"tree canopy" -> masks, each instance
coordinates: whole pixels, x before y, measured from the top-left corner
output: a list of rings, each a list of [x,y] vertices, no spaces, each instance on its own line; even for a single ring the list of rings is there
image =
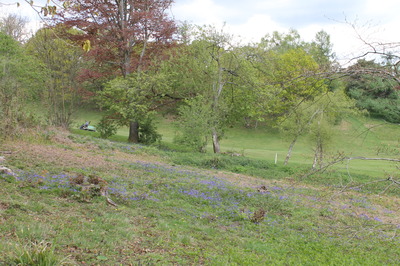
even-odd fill
[[[357,106],[361,109],[368,110],[371,116],[384,119],[389,122],[396,123],[400,123],[400,94],[397,89],[398,85],[396,81],[385,76],[374,74],[374,71],[368,72],[362,72],[364,71],[356,72],[360,69],[383,69],[388,67],[375,63],[374,61],[369,61],[362,59],[348,69],[355,70],[355,73],[347,78],[346,93],[352,98],[356,100]]]
[[[45,84],[46,78],[44,74],[44,67],[27,54],[22,48],[18,42],[11,37],[5,34],[0,32],[0,119],[0,125],[2,129],[0,135],[5,136],[12,136],[17,134],[19,128],[25,123],[33,122],[27,111],[26,105],[29,101],[37,98]]]

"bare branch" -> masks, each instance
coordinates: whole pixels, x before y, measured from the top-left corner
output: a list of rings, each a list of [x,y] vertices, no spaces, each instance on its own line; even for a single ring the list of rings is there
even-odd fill
[[[385,161],[400,162],[400,159],[383,158],[370,158],[359,156],[355,157],[345,157],[344,160],[353,160],[357,159],[362,160],[376,160]]]

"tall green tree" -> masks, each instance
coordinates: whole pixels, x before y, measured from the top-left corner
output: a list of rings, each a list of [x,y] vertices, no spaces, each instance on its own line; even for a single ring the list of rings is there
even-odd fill
[[[43,64],[47,67],[49,79],[46,85],[47,89],[43,95],[44,105],[47,109],[48,116],[50,124],[63,127],[68,128],[71,122],[73,112],[79,103],[80,98],[79,93],[80,86],[77,81],[77,77],[82,69],[83,63],[82,58],[83,52],[80,46],[76,46],[71,40],[59,38],[63,29],[61,27],[57,28],[47,28],[39,30],[26,44],[27,50]],[[74,34],[79,34],[76,30]]]
[[[303,101],[290,111],[281,121],[278,126],[281,131],[290,141],[290,143],[284,165],[286,165],[291,157],[294,146],[300,136],[308,135],[314,144],[314,156],[313,167],[322,166],[324,154],[327,147],[334,134],[333,126],[337,124],[343,119],[351,115],[355,115],[359,114],[354,101],[345,94],[343,88],[332,91],[325,90],[325,92],[315,97],[311,100]]]
[[[298,31],[294,29],[290,29],[287,33],[282,33],[275,30],[272,34],[268,34],[262,38],[259,44],[259,47],[266,51],[273,51],[281,53],[293,49],[304,48],[305,44],[300,35]]]
[[[152,122],[154,112],[157,103],[153,100],[154,96],[153,89],[157,87],[162,87],[162,80],[157,76],[143,71],[139,73],[133,73],[126,77],[117,78],[107,83],[102,91],[98,95],[99,104],[107,110],[107,114],[104,118],[101,127],[105,127],[105,124],[121,126],[130,126],[130,130],[138,131],[138,134],[130,134],[131,138],[137,136],[137,139],[130,139],[131,142],[149,144],[158,140],[161,136],[157,134],[156,130]],[[135,126],[132,128],[132,121],[135,121]]]
[[[16,135],[21,127],[31,122],[28,120],[29,112],[26,106],[27,103],[37,98],[45,84],[45,75],[43,75],[43,67],[33,58],[27,55],[19,43],[6,34],[0,32],[0,126],[1,128],[0,135],[5,136],[12,136]]]
[[[308,51],[312,56],[319,66],[321,70],[326,72],[331,70],[335,63],[336,57],[335,53],[333,51],[333,45],[331,42],[330,36],[326,31],[320,30],[322,31],[317,32],[313,41],[305,46]]]
[[[264,120],[275,121],[293,108],[295,105],[304,100],[311,99],[325,90],[324,80],[315,75],[318,71],[318,65],[309,54],[300,48],[286,50],[282,52],[278,52],[273,50],[265,50],[259,47],[255,47],[254,51],[254,55],[250,57],[252,65],[255,69],[255,75],[250,84],[254,91],[256,96],[253,100],[257,100],[251,104],[252,108],[253,116],[260,120]]]
[[[326,153],[326,149],[334,134],[333,126],[338,124],[342,119],[350,115],[356,115],[360,113],[356,108],[354,100],[351,99],[345,94],[343,89],[339,89],[334,91],[330,91],[320,97],[312,107],[312,109],[316,114],[313,119],[313,123],[311,124],[309,136],[315,145],[314,150],[314,158],[312,168],[323,167],[324,163],[324,156]]]
[[[204,108],[204,110],[197,110],[197,112],[203,113],[207,110],[211,110],[211,114],[205,124],[209,127],[207,132],[210,132],[214,152],[218,154],[221,150],[220,145],[220,140],[223,134],[231,113],[228,97],[236,87],[237,71],[240,66],[240,62],[234,51],[234,47],[232,44],[232,36],[223,31],[211,26],[199,27],[193,32],[191,37],[192,41],[181,46],[178,51],[171,55],[170,59],[160,66],[160,72],[165,73],[170,83],[171,90],[169,94],[173,94],[182,98],[192,98],[200,95],[204,105],[191,104],[189,108]]]

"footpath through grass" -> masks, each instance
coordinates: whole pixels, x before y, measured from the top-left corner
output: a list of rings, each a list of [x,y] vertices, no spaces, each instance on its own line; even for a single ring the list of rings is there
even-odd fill
[[[47,131],[24,141],[4,143],[0,150],[12,152],[6,155],[7,164],[19,177],[0,175],[0,263],[6,265],[37,265],[42,261],[46,265],[127,265],[131,264],[230,265],[304,264],[309,265],[392,265],[400,263],[400,222],[398,189],[394,188],[389,194],[377,195],[372,187],[365,190],[342,190],[319,182],[296,180],[296,172],[303,169],[277,166],[269,162],[224,156],[199,157],[195,154],[161,151],[151,147],[106,141],[59,131]],[[99,191],[105,186],[108,192],[108,196],[117,206],[109,205]],[[104,186],[88,185],[81,180],[82,176],[96,181]],[[255,172],[250,176],[240,174],[251,170]],[[188,167],[183,164],[197,165],[203,168]]]

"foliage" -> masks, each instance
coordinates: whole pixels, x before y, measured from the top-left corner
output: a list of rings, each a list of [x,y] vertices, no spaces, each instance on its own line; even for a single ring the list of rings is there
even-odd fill
[[[278,126],[283,134],[292,141],[285,162],[286,165],[292,153],[293,147],[300,136],[307,135],[316,143],[315,153],[322,164],[322,155],[326,147],[332,138],[333,130],[333,126],[338,124],[345,118],[352,115],[356,115],[360,113],[356,108],[355,102],[347,97],[342,89],[339,89],[333,92],[329,91],[321,95],[317,96],[311,101],[306,101],[302,102],[294,108],[283,118],[282,122]]]
[[[95,3],[91,2],[84,2],[77,0],[63,0],[64,8],[58,11],[51,20],[55,23],[60,23],[69,28],[75,28],[80,30],[82,34],[71,36],[71,39],[78,40],[83,44],[88,41],[91,43],[90,56],[94,57],[98,64],[108,64],[113,61],[114,68],[119,68],[123,76],[127,76],[133,71],[141,67],[144,62],[148,46],[161,44],[161,46],[169,41],[175,29],[174,23],[168,16],[166,11],[173,2],[170,0],[154,1],[156,0],[144,1],[132,0],[113,2],[103,0]]]
[[[82,52],[80,48],[76,46],[70,41],[66,39],[61,39],[59,36],[64,29],[60,27],[51,29],[49,28],[39,30],[27,43],[27,49],[29,53],[33,55],[43,64],[47,67],[49,80],[46,85],[47,89],[44,91],[43,100],[43,104],[46,108],[50,125],[61,126],[65,128],[69,127],[72,121],[72,113],[79,103],[80,98],[79,93],[79,86],[77,82],[77,77],[82,65],[81,60]],[[79,34],[75,30],[74,34]]]
[[[146,144],[152,144],[156,142],[161,140],[162,136],[157,132],[157,128],[155,125],[154,121],[154,117],[152,113],[148,114],[145,119],[141,121],[139,128],[139,143]]]
[[[181,98],[193,98],[200,95],[205,109],[202,115],[209,114],[208,122],[202,124],[203,129],[207,125],[207,129],[196,139],[187,140],[199,150],[203,144],[206,131],[211,135],[214,150],[215,154],[220,152],[219,142],[223,135],[224,129],[229,122],[232,111],[230,107],[229,100],[236,96],[232,93],[235,88],[234,81],[238,78],[236,72],[239,67],[240,58],[236,56],[232,42],[232,37],[222,30],[218,30],[210,25],[203,27],[198,27],[190,33],[192,41],[183,45],[173,52],[168,60],[162,64],[159,71],[164,74],[171,90],[171,94],[175,95]],[[194,104],[193,109],[200,110],[198,105]],[[186,126],[192,126],[190,122]],[[186,116],[183,120],[187,120]],[[183,141],[185,137],[180,139]]]
[[[305,49],[307,49],[314,59],[318,64],[322,72],[323,71],[329,71],[331,70],[334,63],[335,57],[335,53],[331,50],[333,50],[333,45],[331,42],[329,34],[322,30],[322,31],[317,32],[315,38],[311,43],[307,45],[309,47]]]
[[[253,78],[250,84],[254,89],[255,97],[252,98],[254,102],[250,103],[251,109],[251,116],[259,120],[265,120],[274,121],[283,115],[296,105],[299,101],[311,99],[325,90],[324,80],[315,75],[318,70],[318,64],[304,50],[299,48],[286,50],[279,53],[275,51],[261,49],[261,47],[255,47],[251,50],[255,53],[251,60],[252,65],[256,68],[255,78]]]
[[[152,123],[153,119],[151,110],[153,106],[150,97],[152,96],[151,92],[151,88],[155,86],[159,86],[157,77],[153,77],[144,72],[140,73],[134,73],[125,78],[117,78],[107,83],[103,91],[98,93],[99,105],[110,113],[109,117],[113,120],[112,124],[116,123],[120,126],[130,126],[131,121],[138,121],[139,131],[138,130],[139,136],[138,142],[143,143],[152,143],[158,140],[161,136],[156,133],[156,129]]]
[[[24,124],[29,125],[31,115],[26,106],[29,101],[37,98],[41,90],[45,80],[43,67],[39,64],[31,57],[26,54],[16,41],[4,34],[0,32],[0,119],[0,126],[2,129],[0,134],[2,137],[6,136],[11,137],[16,136]]]
[[[347,78],[346,92],[351,98],[355,99],[359,108],[368,110],[371,116],[384,119],[389,122],[396,123],[400,123],[400,94],[396,89],[397,84],[393,80],[377,75],[365,73],[353,74]],[[355,65],[349,68],[356,70],[361,68],[370,69],[386,68],[372,61],[367,61],[363,59],[358,61]]]
[[[179,109],[179,116],[177,124],[181,134],[176,135],[174,141],[179,144],[189,147],[195,151],[204,152],[206,147],[208,138],[211,134],[210,130],[210,126],[213,118],[212,111],[210,107],[202,96],[197,97],[186,101],[186,104],[181,106]]]
[[[288,33],[281,33],[275,30],[272,34],[268,34],[262,38],[260,44],[263,50],[270,51],[274,51],[279,53],[283,53],[289,50],[294,49],[302,49],[305,44],[301,39],[301,37],[297,30],[291,28]]]
[[[102,118],[96,126],[96,130],[100,133],[100,137],[106,139],[116,134],[118,129],[118,125],[117,124],[114,120],[107,117],[108,116],[103,116]]]

